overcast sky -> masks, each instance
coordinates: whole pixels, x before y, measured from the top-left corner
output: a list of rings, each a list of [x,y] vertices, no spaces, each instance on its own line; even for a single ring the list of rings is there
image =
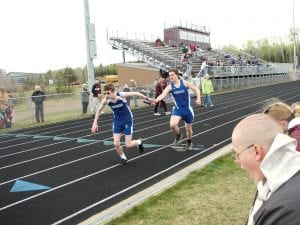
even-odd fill
[[[121,52],[112,50],[106,40],[106,29],[109,28],[109,34],[117,34],[125,36],[150,39],[158,37],[163,38],[163,29],[165,25],[169,26],[175,24],[190,25],[191,23],[205,26],[211,31],[211,42],[214,48],[230,44],[241,47],[248,40],[259,40],[263,38],[271,39],[287,37],[289,30],[293,25],[293,0],[253,0],[249,1],[243,0],[191,0],[187,1],[177,0],[154,0],[150,1],[136,0],[89,0],[91,21],[96,27],[96,34],[98,58],[94,62],[95,66],[121,62]],[[74,67],[83,67],[86,63],[86,53],[84,19],[84,0],[0,0],[0,68],[10,72],[45,72],[49,69],[53,70],[63,68],[67,66]],[[295,0],[295,26],[300,28],[300,0]]]

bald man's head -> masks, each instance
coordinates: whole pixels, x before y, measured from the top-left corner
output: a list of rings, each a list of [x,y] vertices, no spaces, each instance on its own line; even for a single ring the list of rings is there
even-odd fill
[[[257,114],[251,115],[240,121],[234,129],[232,135],[232,139],[233,145],[238,145],[245,146],[253,144],[259,144],[263,146],[268,149],[273,141],[275,137],[278,133],[283,133],[282,129],[276,120],[274,120],[270,115],[259,113],[261,114]]]

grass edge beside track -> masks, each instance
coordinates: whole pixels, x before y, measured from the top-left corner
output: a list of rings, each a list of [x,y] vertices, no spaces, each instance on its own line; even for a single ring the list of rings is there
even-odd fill
[[[255,186],[241,169],[232,160],[228,153],[232,148],[232,144],[228,145],[185,168],[173,175],[114,206],[80,223],[80,225],[95,225],[104,223],[108,225],[137,224],[172,224],[191,225],[189,224],[214,225],[234,225],[243,224],[246,220],[255,191]]]

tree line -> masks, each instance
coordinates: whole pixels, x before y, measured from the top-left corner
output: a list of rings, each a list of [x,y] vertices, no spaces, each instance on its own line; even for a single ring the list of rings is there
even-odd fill
[[[275,39],[263,39],[256,41],[248,40],[244,46],[238,50],[250,55],[255,56],[268,62],[279,63],[293,63],[294,59],[294,42],[293,29],[290,29],[289,34],[286,40],[281,39],[283,38]],[[300,65],[300,44],[297,39],[300,32],[300,28],[295,28],[296,40],[296,52],[298,56],[298,60],[297,65]],[[232,45],[223,47],[225,50],[238,49],[238,48]]]
[[[46,88],[52,82],[56,87],[54,92],[59,93],[66,93],[72,91],[72,84],[81,84],[87,82],[87,67],[81,68],[76,68],[74,69],[70,67],[67,67],[62,69],[56,70],[50,70],[38,77],[28,76],[23,86],[24,90],[31,90],[37,84],[41,85]],[[117,75],[117,68],[116,64],[112,64],[105,66],[101,65],[94,67],[94,73],[95,77],[103,77],[106,75]]]

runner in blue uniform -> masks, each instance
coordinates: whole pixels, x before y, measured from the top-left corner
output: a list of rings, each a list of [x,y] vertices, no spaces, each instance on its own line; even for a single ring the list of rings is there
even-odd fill
[[[191,101],[190,96],[188,91],[189,87],[196,95],[196,99],[195,103],[200,106],[201,104],[201,99],[200,90],[191,83],[187,81],[183,80],[179,78],[179,74],[177,69],[170,69],[169,72],[169,78],[171,82],[164,90],[162,94],[157,97],[153,102],[157,103],[163,99],[171,91],[173,99],[175,105],[174,105],[170,121],[170,127],[176,136],[173,145],[178,145],[182,139],[182,135],[178,125],[182,119],[185,123],[185,127],[187,139],[186,150],[192,150],[192,136],[193,134],[192,125],[194,118],[194,114],[193,109],[191,106]]]
[[[121,159],[120,165],[123,165],[127,163],[127,158],[123,151],[120,141],[122,134],[125,134],[125,144],[127,148],[131,148],[137,146],[138,146],[140,153],[143,153],[144,149],[143,145],[143,141],[140,139],[136,140],[132,140],[133,128],[133,116],[129,106],[126,101],[126,97],[137,96],[143,98],[150,101],[154,99],[148,99],[146,96],[139,92],[115,92],[115,88],[113,84],[109,83],[104,86],[104,92],[105,96],[96,112],[95,118],[92,126],[91,131],[93,133],[97,132],[99,128],[98,123],[98,119],[103,109],[106,105],[110,106],[113,111],[114,116],[113,125],[112,132],[113,130],[114,144],[115,148]]]

